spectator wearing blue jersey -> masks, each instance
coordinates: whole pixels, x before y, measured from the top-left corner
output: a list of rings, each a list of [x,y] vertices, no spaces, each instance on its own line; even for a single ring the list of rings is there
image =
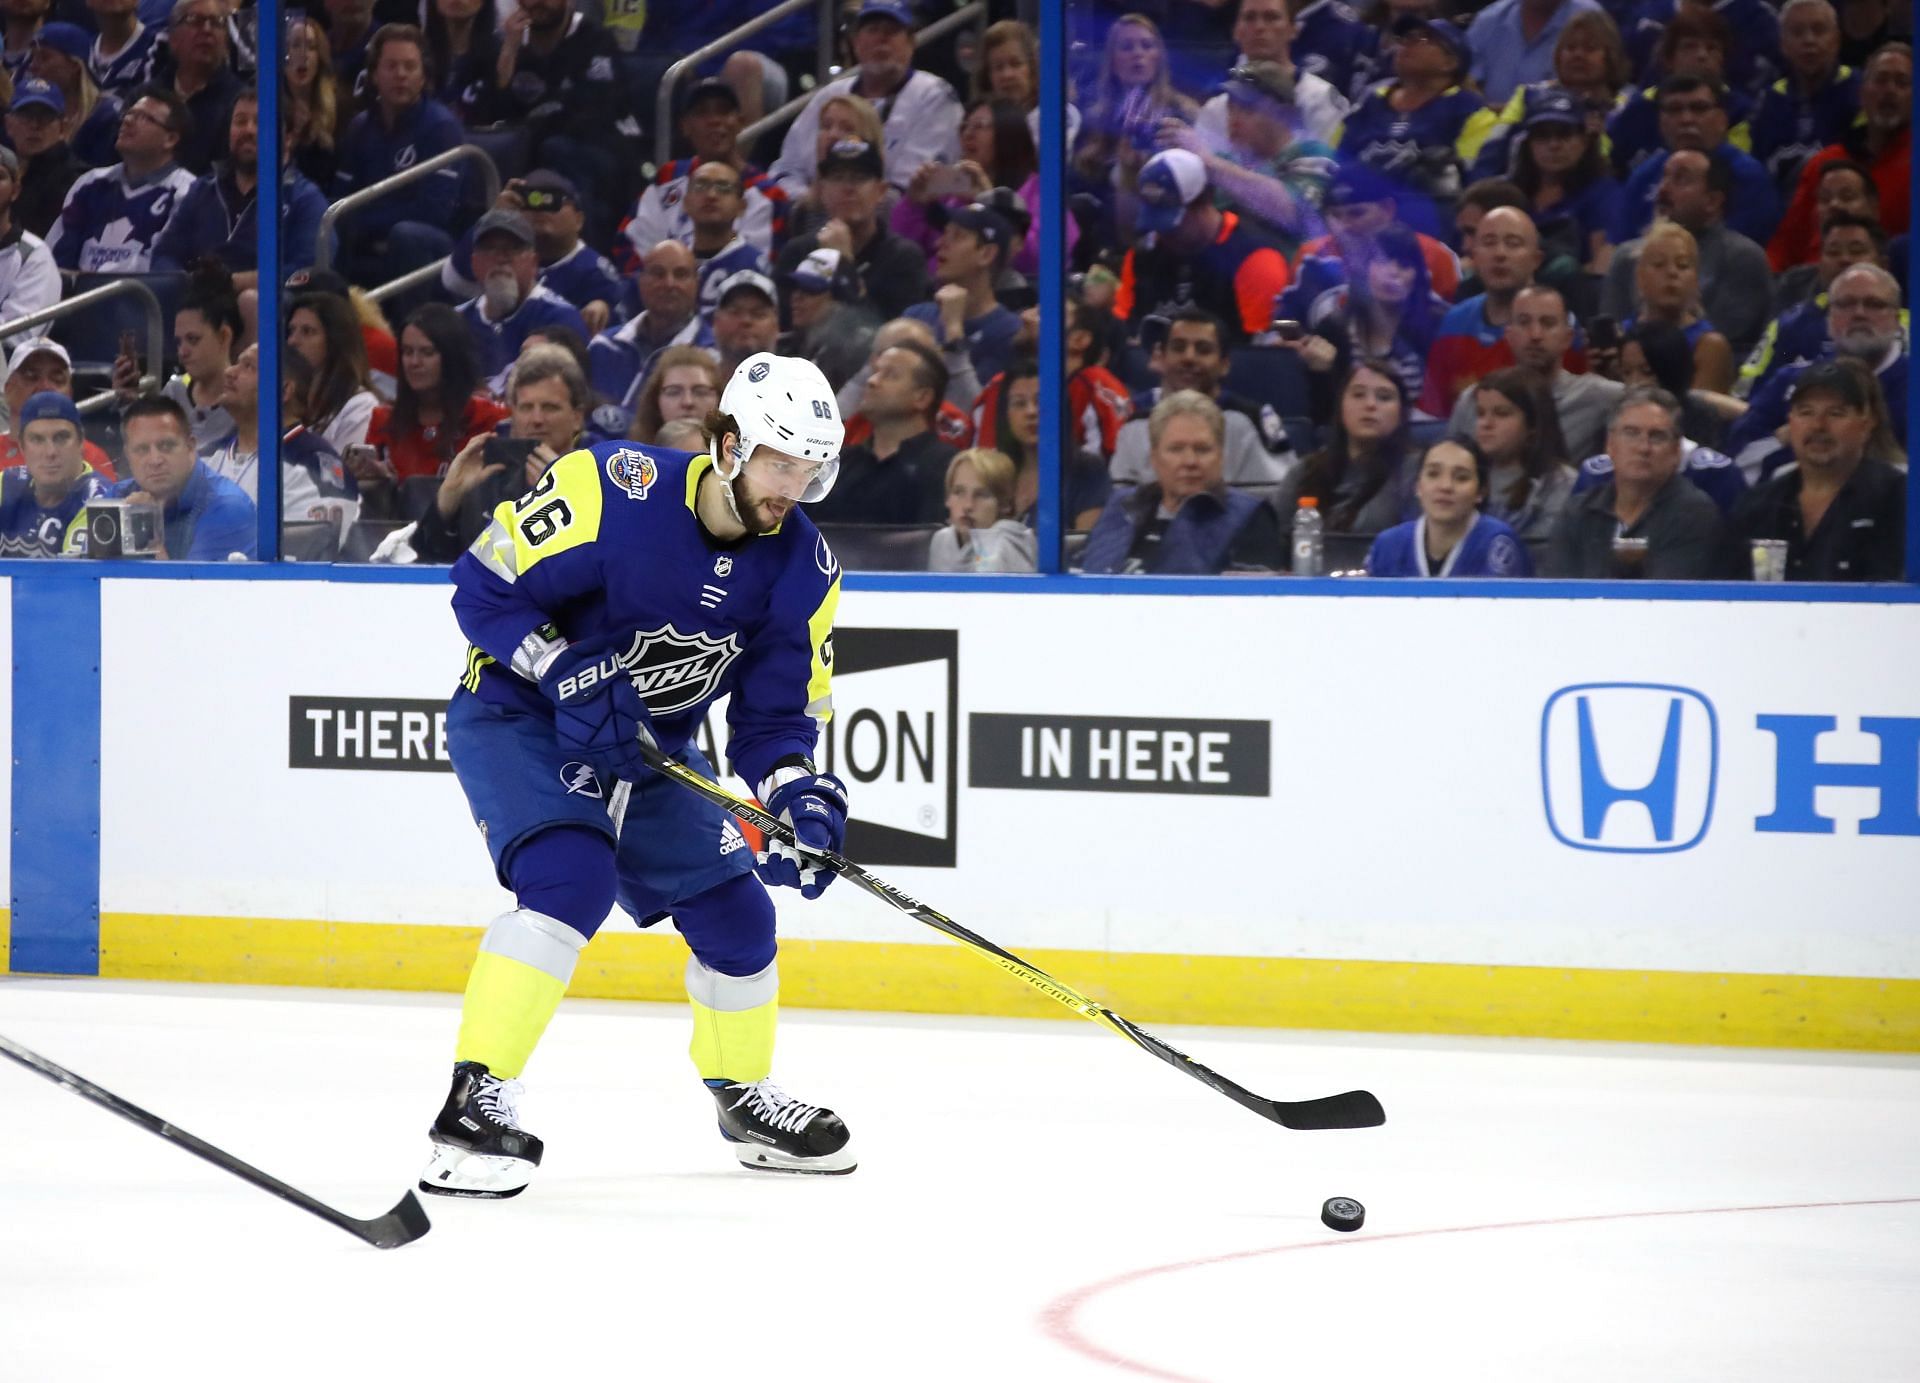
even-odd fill
[[[741,221],[745,210],[744,188],[741,172],[725,162],[711,161],[694,170],[686,184],[685,207],[693,229],[689,245],[698,266],[698,310],[710,323],[722,282],[745,270],[771,275],[771,264],[762,248],[743,234]]]
[[[92,19],[97,36],[92,41],[87,60],[95,82],[104,93],[125,97],[152,80],[160,31],[141,22],[139,15],[139,0],[86,0],[86,10]]]
[[[1709,79],[1682,73],[1660,83],[1659,105],[1662,146],[1632,173],[1624,189],[1611,238],[1619,246],[1643,233],[1655,213],[1655,202],[1667,160],[1678,151],[1696,151],[1724,161],[1731,172],[1732,191],[1726,206],[1726,220],[1733,229],[1763,244],[1780,220],[1780,198],[1763,166],[1728,141],[1727,88]]]
[[[1553,56],[1558,37],[1573,14],[1601,9],[1593,0],[1497,0],[1475,16],[1466,34],[1473,56],[1471,72],[1490,105],[1503,105],[1520,86],[1547,81],[1553,72]]]
[[[57,556],[68,549],[69,537],[88,500],[105,493],[110,480],[92,468],[86,457],[80,416],[71,398],[52,391],[33,394],[24,401],[16,425],[23,464],[0,471],[0,557],[44,558]]]
[[[14,222],[42,239],[49,237],[58,220],[67,195],[75,181],[90,171],[73,153],[64,136],[64,98],[55,87],[37,78],[27,77],[17,83],[4,120],[6,142],[19,157],[18,194],[11,210]]]
[[[506,183],[492,209],[523,214],[533,232],[539,268],[538,283],[579,310],[589,335],[607,327],[625,286],[616,267],[581,239],[585,216],[579,193],[572,180],[557,172],[545,168]],[[443,286],[462,300],[473,296],[481,290],[472,268],[472,249],[477,229],[469,227],[440,273]]]
[[[1531,577],[1534,568],[1526,548],[1511,526],[1483,510],[1491,490],[1490,461],[1470,439],[1445,439],[1430,446],[1421,460],[1414,488],[1421,517],[1386,530],[1376,538],[1366,557],[1365,571],[1371,577]]]
[[[161,77],[183,101],[191,118],[178,160],[196,175],[207,173],[216,159],[225,155],[228,112],[243,83],[233,68],[224,0],[176,0],[169,15],[165,55],[157,67]]]
[[[1733,40],[1726,20],[1713,10],[1691,5],[1680,11],[1661,33],[1653,70],[1642,74],[1636,86],[1609,116],[1606,125],[1612,163],[1618,176],[1624,178],[1661,147],[1660,112],[1660,84],[1666,77],[1688,73],[1727,86],[1726,60]],[[1743,145],[1749,136],[1743,129],[1754,103],[1748,94],[1728,88],[1726,98],[1731,141]]]
[[[1838,275],[1856,264],[1874,264],[1890,269],[1888,240],[1876,217],[1836,211],[1827,215],[1823,231],[1821,259],[1814,265],[1797,267],[1781,277],[1780,296],[1790,302],[1768,325],[1760,341],[1742,364],[1734,393],[1748,398],[1782,366],[1818,359],[1830,352],[1827,318],[1830,302],[1828,289]]]
[[[659,353],[671,345],[713,346],[711,327],[696,310],[697,270],[691,250],[676,240],[662,240],[648,251],[637,281],[642,311],[625,323],[594,336],[589,347],[593,388],[601,397],[630,410]]]
[[[376,184],[464,143],[465,134],[450,109],[425,96],[424,38],[414,26],[389,24],[374,34],[367,51],[373,102],[350,123],[341,148],[335,198]],[[462,182],[457,168],[447,168],[395,191],[354,212],[343,231],[350,280],[370,282],[385,281],[447,255],[454,244],[451,230],[460,212]]]
[[[1877,265],[1859,264],[1837,275],[1829,292],[1828,324],[1833,357],[1855,359],[1877,377],[1897,438],[1908,435],[1908,346],[1900,321],[1901,301],[1897,283],[1889,272]],[[1784,367],[1762,388],[1754,392],[1749,409],[1728,432],[1727,449],[1750,475],[1768,475],[1792,458],[1775,440],[1776,431],[1786,422],[1794,382],[1812,366],[1804,364]]]
[[[162,560],[226,561],[236,553],[250,559],[257,556],[256,506],[238,486],[196,459],[187,416],[174,400],[156,396],[138,400],[125,414],[122,427],[125,461],[132,475],[109,490],[111,496],[153,503],[162,511]]]
[[[577,309],[539,283],[539,266],[533,228],[524,214],[496,209],[485,214],[476,225],[471,261],[481,292],[459,308],[472,336],[479,368],[496,396],[505,394],[506,374],[519,355],[529,331],[558,323],[586,336],[586,327]]]
[[[258,121],[258,90],[248,86],[237,95],[231,107],[228,135],[229,157],[192,185],[155,243],[152,266],[156,272],[181,272],[202,258],[216,258],[234,277],[236,287],[244,290],[257,285]],[[283,140],[280,264],[287,273],[312,266],[319,227],[327,205],[324,195],[285,156],[290,150],[290,138]]]
[[[1622,191],[1607,170],[1598,139],[1571,94],[1552,86],[1531,88],[1515,149],[1512,181],[1529,198],[1545,261],[1550,265],[1559,254],[1569,256],[1574,267],[1588,274],[1603,274],[1611,258],[1610,231]]]
[[[123,104],[119,98],[100,92],[87,65],[92,37],[78,25],[57,21],[44,25],[35,38],[29,74],[48,82],[61,92],[67,111],[67,139],[77,156],[93,167],[104,166],[114,161],[114,148]]]
[[[183,101],[171,90],[157,85],[144,89],[123,114],[116,143],[122,162],[84,175],[69,190],[59,218],[47,240],[61,268],[83,272],[145,273],[150,269],[153,246],[195,178],[176,161],[176,152],[190,123]]]
[[[1297,66],[1325,81],[1343,95],[1353,91],[1379,45],[1379,34],[1341,0],[1295,0],[1292,18],[1295,28],[1290,55]]]
[[[1780,12],[1782,50],[1787,73],[1764,90],[1751,119],[1752,154],[1766,169],[1784,198],[1790,198],[1797,185],[1800,168],[1808,157],[1841,140],[1860,112],[1860,75],[1840,62],[1840,32],[1838,18],[1829,0],[1787,0]]]
[[[1005,266],[1015,231],[1003,215],[984,203],[950,209],[937,202],[929,207],[929,218],[941,229],[935,261],[939,286],[934,302],[911,306],[904,315],[927,323],[942,348],[963,340],[978,379],[988,380],[1005,369],[1021,327],[1020,318],[997,301],[994,291],[995,280]]]
[[[1416,229],[1439,233],[1464,182],[1464,170],[1473,162],[1494,123],[1494,114],[1466,83],[1471,55],[1465,37],[1448,20],[1407,18],[1394,23],[1401,42],[1394,55],[1395,79],[1368,91],[1345,121],[1337,150],[1343,159],[1361,162],[1393,181],[1400,190],[1401,217]]]
[[[1543,80],[1518,87],[1502,108],[1468,176],[1476,180],[1507,176],[1512,168],[1511,143],[1527,113],[1527,102],[1540,89],[1552,86],[1568,92],[1598,143],[1604,144],[1603,123],[1618,107],[1632,76],[1616,24],[1603,9],[1586,9],[1572,14],[1560,28],[1553,50],[1551,70]]]
[[[1084,554],[1086,572],[1170,575],[1217,575],[1226,570],[1279,570],[1286,556],[1274,508],[1258,497],[1229,487],[1223,477],[1225,419],[1217,403],[1194,391],[1180,390],[1167,394],[1155,406],[1148,420],[1154,480],[1138,486],[1117,488],[1089,535]]]
[[[1640,320],[1661,321],[1680,330],[1694,352],[1694,377],[1701,387],[1719,393],[1729,393],[1735,380],[1735,360],[1727,339],[1705,316],[1701,301],[1698,246],[1690,232],[1675,222],[1661,221],[1641,240],[1635,268],[1637,312],[1620,323],[1622,331],[1631,332]]]

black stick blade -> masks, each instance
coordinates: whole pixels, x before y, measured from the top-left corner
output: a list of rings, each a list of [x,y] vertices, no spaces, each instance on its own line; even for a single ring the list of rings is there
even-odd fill
[[[1272,1102],[1271,1118],[1291,1130],[1327,1130],[1377,1127],[1384,1124],[1386,1117],[1380,1101],[1369,1091],[1357,1090],[1300,1102]]]
[[[388,1249],[404,1246],[421,1238],[431,1229],[431,1223],[413,1191],[408,1191],[389,1213],[375,1219],[353,1222],[353,1232],[377,1248]]]

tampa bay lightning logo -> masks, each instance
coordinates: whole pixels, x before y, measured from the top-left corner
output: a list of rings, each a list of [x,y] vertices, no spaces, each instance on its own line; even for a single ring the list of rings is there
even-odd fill
[[[766,379],[770,371],[770,367],[765,361],[752,366],[748,373],[748,379],[750,383],[759,383]]]

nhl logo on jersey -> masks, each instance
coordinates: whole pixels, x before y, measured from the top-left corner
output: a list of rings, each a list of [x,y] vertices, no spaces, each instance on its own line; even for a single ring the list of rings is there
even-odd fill
[[[624,491],[630,499],[646,500],[649,489],[657,480],[658,468],[654,460],[645,453],[629,449],[621,449],[608,458],[606,465],[607,474],[612,483]]]
[[[731,556],[722,554],[716,558],[713,569],[713,574],[719,578],[724,578],[730,575],[734,564]]]
[[[669,624],[653,630],[636,631],[631,648],[616,657],[619,670],[628,675],[652,716],[668,715],[694,707],[716,694],[723,676],[740,651],[737,633],[718,641],[701,631],[685,635]]]

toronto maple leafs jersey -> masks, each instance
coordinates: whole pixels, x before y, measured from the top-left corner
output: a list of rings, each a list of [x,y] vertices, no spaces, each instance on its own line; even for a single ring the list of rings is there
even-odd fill
[[[784,757],[813,754],[819,728],[831,715],[831,632],[840,589],[839,564],[811,521],[796,508],[774,533],[722,544],[711,537],[696,516],[694,498],[711,457],[612,441],[566,454],[522,499],[498,506],[487,528],[452,568],[454,614],[471,643],[463,692],[532,714],[551,715],[551,704],[533,680],[536,665],[559,637],[601,654],[601,667],[630,676],[647,705],[663,745],[691,737],[712,700],[729,695],[730,757],[747,782],[760,782]]]
[[[75,181],[45,240],[61,268],[83,272],[146,273],[151,268],[152,248],[196,178],[185,168],[174,164],[141,180],[129,179],[122,164],[90,171]]]
[[[136,23],[134,37],[110,58],[103,53],[104,38],[96,36],[89,52],[87,65],[98,87],[105,93],[124,97],[150,82],[154,71],[162,29]]]

